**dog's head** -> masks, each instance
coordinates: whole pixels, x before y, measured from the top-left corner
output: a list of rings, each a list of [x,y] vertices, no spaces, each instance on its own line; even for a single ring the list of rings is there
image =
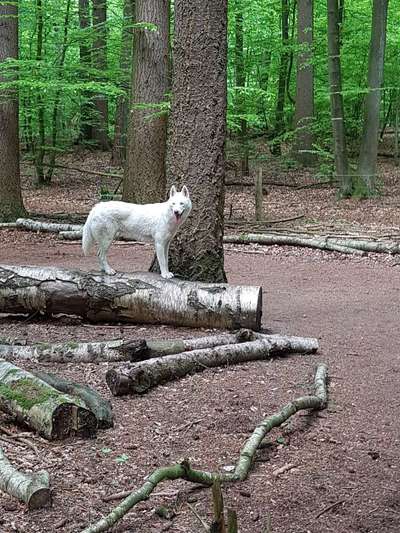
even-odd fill
[[[179,193],[174,185],[170,189],[169,197],[168,201],[177,223],[181,223],[186,219],[190,212],[192,205],[190,198],[189,192],[186,186],[183,186],[181,191]]]

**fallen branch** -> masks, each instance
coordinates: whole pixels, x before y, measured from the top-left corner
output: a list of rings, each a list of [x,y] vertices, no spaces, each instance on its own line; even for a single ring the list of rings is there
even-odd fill
[[[79,173],[92,175],[106,177],[121,178],[121,174],[113,173],[109,173],[90,170],[67,166],[65,165],[56,164],[52,165],[43,162],[43,166],[47,167],[50,166],[54,168],[62,169],[72,171],[79,172]]]
[[[317,409],[322,409],[326,406],[327,392],[327,368],[326,364],[320,364],[316,371],[314,383],[314,394],[298,398],[284,406],[280,411],[264,419],[255,429],[241,450],[234,472],[223,474],[217,472],[213,473],[192,469],[188,461],[184,460],[180,463],[156,469],[153,473],[148,476],[144,484],[138,489],[134,491],[108,514],[102,518],[96,523],[84,529],[81,533],[99,533],[108,530],[139,502],[147,500],[158,484],[165,480],[183,479],[192,482],[210,486],[217,480],[221,482],[234,482],[246,480],[258,448],[268,432],[279,426],[300,410]]]
[[[200,372],[207,368],[237,364],[250,361],[267,359],[274,356],[292,353],[314,353],[318,348],[318,339],[295,337],[287,337],[272,335],[257,335],[258,340],[224,346],[195,350],[153,359],[109,370],[106,375],[106,381],[113,395],[117,396],[129,394],[141,394],[162,383],[178,379],[192,373]]]
[[[21,472],[14,468],[8,460],[0,447],[0,490],[1,490],[18,499],[27,503],[29,509],[37,509],[48,505],[51,501],[51,495],[49,487],[49,475],[45,470],[34,474],[26,474]]]
[[[51,373],[47,373],[39,371],[32,371],[31,373],[38,378],[60,392],[68,394],[76,398],[79,398],[84,404],[96,417],[98,429],[105,429],[112,428],[114,424],[113,421],[112,405],[109,401],[105,399],[96,391],[88,386],[64,379]]]
[[[119,274],[112,276],[97,273],[63,269],[54,267],[28,267],[0,265],[0,312],[12,314],[29,314],[36,312],[49,316],[61,313],[80,316],[92,322],[103,322],[160,323],[183,326],[237,329],[242,327],[256,330],[260,330],[262,309],[262,287],[241,286],[184,281],[176,278],[165,280],[159,274],[149,273]]]
[[[348,254],[361,255],[365,255],[365,252],[354,248],[343,245],[333,243],[329,238],[319,237],[307,238],[303,238],[296,235],[278,235],[256,234],[248,233],[250,234],[234,235],[227,235],[223,238],[225,243],[246,244],[255,243],[265,245],[288,245],[306,247],[321,249],[322,250],[335,251]]]
[[[87,409],[83,402],[78,398],[61,393],[32,374],[23,370],[4,360],[0,359],[0,409],[14,417],[18,421],[23,423],[34,429],[41,435],[50,440],[57,439],[62,439],[72,435],[84,437],[91,437],[95,435],[97,424],[95,415]]]
[[[58,233],[61,231],[74,231],[81,230],[82,225],[78,224],[60,223],[45,222],[31,219],[19,218],[16,222],[16,227],[32,231],[46,232],[53,233]]]
[[[4,426],[0,426],[0,430],[1,432],[6,434],[11,440],[14,439],[27,446],[33,450],[37,456],[39,456],[39,452],[36,446],[26,438],[24,437],[28,434],[15,434]]]

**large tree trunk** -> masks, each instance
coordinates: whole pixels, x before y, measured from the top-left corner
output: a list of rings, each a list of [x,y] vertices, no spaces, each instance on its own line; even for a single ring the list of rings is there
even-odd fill
[[[11,465],[1,448],[0,449],[0,489],[12,496],[26,503],[29,510],[36,509],[46,506],[51,502],[51,493],[49,487],[49,476],[46,471],[42,471],[32,474],[33,473],[26,474],[19,471]]]
[[[138,363],[111,369],[106,373],[106,381],[112,393],[116,396],[128,394],[141,394],[158,385],[166,382],[178,379],[192,373],[201,372],[210,367],[225,366],[251,361],[267,359],[274,356],[295,352],[302,353],[314,353],[318,348],[318,339],[295,337],[284,337],[273,335],[259,335],[258,340],[236,344],[196,350],[152,359]]]
[[[134,16],[135,0],[124,0],[122,38],[122,42],[120,55],[121,87],[126,93],[118,97],[117,102],[115,116],[115,128],[111,159],[111,164],[118,166],[122,166],[126,158],[127,133],[129,110],[129,104],[131,92],[130,85],[130,81],[132,69],[133,33],[132,25],[134,21]]]
[[[151,23],[157,25],[157,31],[143,28],[136,30],[133,57],[131,110],[128,128],[127,153],[123,192],[123,200],[136,203],[148,203],[159,202],[164,199],[166,182],[165,171],[166,136],[166,112],[161,113],[160,105],[165,101],[168,88],[169,4],[169,0],[136,0],[135,19],[138,23],[142,22]]]
[[[18,99],[18,94],[15,88],[6,89],[2,88],[0,92],[0,152],[1,156],[0,173],[0,222],[13,220],[25,214],[21,193],[19,159]],[[7,59],[18,59],[18,3],[0,3],[0,64],[4,64]],[[0,74],[0,84],[6,81],[5,77]]]
[[[340,54],[339,17],[339,11],[338,0],[327,0],[328,20],[328,62],[330,89],[330,93],[331,115],[333,134],[335,161],[335,171],[339,184],[340,197],[350,197],[352,193],[352,178],[349,171],[345,130],[341,69]]]
[[[97,423],[95,415],[87,409],[84,403],[77,398],[62,394],[32,374],[23,370],[4,360],[0,360],[0,409],[11,415],[18,421],[27,425],[49,440],[65,438],[72,435],[84,437],[93,437],[96,431]]]
[[[113,276],[55,268],[7,266],[2,265],[0,269],[0,312],[13,313],[23,313],[40,312],[46,315],[62,313],[77,315],[94,322],[103,321],[111,321],[141,323],[160,323],[183,326],[223,328],[236,329],[242,327],[257,330],[261,327],[262,291],[260,287],[197,283],[177,279],[165,280],[156,274],[148,273],[120,274]]]
[[[225,171],[224,153],[226,128],[227,22],[227,0],[176,0],[174,5],[175,23],[173,94],[168,151],[168,188],[173,184],[188,186],[193,202],[193,208],[188,222],[172,242],[170,257],[170,270],[187,279],[211,282],[225,281],[223,250],[224,177]]]
[[[288,0],[281,0],[281,37],[282,47],[280,57],[277,94],[275,113],[274,139],[271,145],[271,153],[275,155],[281,155],[281,141],[280,137],[283,133],[285,128],[284,112],[286,88],[287,83],[288,65],[289,57],[287,48],[289,40],[289,7]]]
[[[315,156],[312,152],[313,148],[313,139],[312,128],[314,116],[314,71],[312,61],[313,31],[313,0],[298,0],[298,44],[301,48],[297,61],[296,105],[295,119],[296,135],[295,157],[302,164],[306,166],[312,164],[315,160]]]
[[[104,73],[107,67],[107,28],[106,24],[107,20],[107,0],[92,0],[93,10],[92,16],[93,20],[93,28],[95,37],[92,50],[93,65],[98,71],[99,82],[103,79]],[[108,101],[106,95],[98,94],[94,97],[93,101],[96,112],[95,122],[93,128],[93,138],[96,142],[98,147],[102,150],[107,150],[111,147],[108,135]]]
[[[363,130],[358,167],[358,176],[362,179],[361,187],[363,190],[356,192],[362,196],[371,196],[376,194],[376,166],[378,147],[379,123],[380,112],[381,90],[383,79],[387,20],[388,0],[373,0],[373,7],[371,33],[368,70],[368,87],[369,91],[365,100],[364,119]]]

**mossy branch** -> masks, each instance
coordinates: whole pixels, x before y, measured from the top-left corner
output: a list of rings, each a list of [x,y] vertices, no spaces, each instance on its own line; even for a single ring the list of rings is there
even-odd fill
[[[299,410],[322,409],[326,406],[327,398],[327,388],[328,372],[327,365],[323,363],[317,367],[314,382],[314,394],[300,397],[287,404],[278,412],[264,419],[255,429],[241,450],[234,472],[225,474],[208,472],[192,469],[187,459],[179,463],[156,469],[139,489],[133,492],[126,498],[107,515],[94,524],[84,529],[81,533],[99,533],[107,530],[111,527],[139,502],[147,499],[159,483],[165,480],[181,479],[195,483],[211,486],[217,480],[221,482],[232,482],[245,480],[248,475],[257,450],[267,433],[275,427],[279,426]]]

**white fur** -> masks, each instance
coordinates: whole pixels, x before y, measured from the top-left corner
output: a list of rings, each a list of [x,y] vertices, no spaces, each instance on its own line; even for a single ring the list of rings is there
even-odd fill
[[[174,275],[168,270],[168,254],[170,242],[189,214],[192,206],[188,190],[185,185],[179,193],[173,185],[170,191],[169,199],[165,202],[160,203],[140,205],[119,201],[102,202],[95,205],[90,212],[83,228],[82,246],[84,254],[87,255],[94,244],[98,245],[98,256],[101,270],[110,275],[116,274],[114,270],[109,266],[106,255],[111,244],[117,235],[126,238],[142,241],[154,241],[162,278],[170,278]]]

